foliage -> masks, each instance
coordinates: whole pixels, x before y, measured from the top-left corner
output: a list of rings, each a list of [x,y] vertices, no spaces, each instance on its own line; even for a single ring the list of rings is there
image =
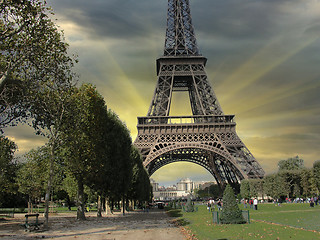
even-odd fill
[[[77,182],[70,172],[69,173],[66,169],[65,173],[65,177],[62,182],[62,187],[67,193],[69,197],[69,199],[76,199],[77,195]]]
[[[251,198],[250,190],[250,186],[249,181],[248,179],[245,179],[241,181],[240,192],[240,193],[242,197],[243,198],[247,199]]]
[[[108,158],[110,163],[109,174],[110,178],[109,185],[107,191],[107,195],[111,201],[118,201],[123,200],[127,197],[131,183],[133,172],[134,162],[131,156],[131,147],[132,143],[129,131],[126,126],[119,118],[115,113],[110,110],[108,112],[108,133],[106,141],[107,146],[107,150],[106,155]]]
[[[222,212],[220,218],[220,222],[223,224],[238,224],[245,223],[245,221],[243,218],[241,210],[240,210],[235,198],[234,192],[231,186],[227,185],[224,191],[223,198],[223,207]]]
[[[30,199],[40,199],[44,191],[45,193],[45,184],[47,176],[48,153],[46,148],[40,148],[38,149],[29,151],[25,156],[26,161],[24,162],[22,166],[19,170],[17,174],[17,181],[19,188],[19,192],[23,193],[29,196]]]
[[[29,196],[29,203],[36,199],[40,200],[46,190],[45,186],[50,176],[49,172],[50,168],[49,167],[51,154],[50,153],[50,146],[46,145],[35,150],[33,149],[28,152],[24,157],[25,161],[17,173],[17,178],[16,180],[19,187],[19,192],[20,192]],[[52,179],[52,185],[51,192],[58,192],[61,188],[63,176],[63,170],[59,164],[59,161],[55,161],[53,167],[54,175]]]
[[[250,189],[250,193],[251,197],[255,197],[262,196],[264,195],[263,182],[263,180],[261,179],[250,179],[249,181]]]
[[[134,200],[138,200],[140,203],[144,201],[149,201],[151,198],[152,193],[150,190],[150,182],[148,174],[142,163],[142,158],[140,154],[138,149],[132,145],[131,150],[131,161],[133,161],[134,162],[133,171],[130,188],[128,194],[128,198]]]
[[[84,84],[78,89],[74,89],[73,93],[70,98],[70,103],[68,111],[65,112],[61,135],[63,146],[62,153],[64,157],[64,162],[66,169],[76,181],[77,185],[78,212],[77,217],[79,219],[85,219],[84,210],[84,184],[89,184],[94,180],[93,176],[102,177],[101,175],[97,175],[99,172],[101,160],[106,160],[100,154],[101,141],[102,134],[106,134],[101,129],[105,123],[105,104],[101,95],[97,93],[97,92],[93,86]]]
[[[217,184],[212,184],[208,187],[203,188],[205,189],[201,189],[197,190],[197,195],[201,198],[208,197],[221,198],[223,194],[223,192],[219,185]]]
[[[287,160],[283,160],[279,161],[278,166],[279,171],[288,170],[298,170],[304,168],[304,160],[300,158],[298,157],[300,156],[297,156],[293,158],[288,158]]]
[[[14,154],[17,148],[14,142],[5,137],[0,135],[0,187],[1,185],[0,192],[0,205],[4,204],[6,199],[5,199],[8,195],[9,194],[16,192],[15,176],[15,172],[16,172],[18,168],[18,164],[14,161]]]
[[[52,83],[53,78],[60,85],[64,85],[70,78],[71,74],[70,70],[74,63],[73,59],[67,55],[67,44],[63,42],[63,37],[49,16],[52,12],[46,4],[46,0],[5,0],[0,2],[0,11],[1,15],[0,22],[0,111],[1,118],[0,123],[0,129],[26,116],[31,105],[35,93],[41,93],[45,98],[47,93],[42,91],[43,87],[48,88],[57,86]],[[37,106],[34,102],[33,106],[41,107],[46,104]],[[35,126],[41,121],[37,119]]]
[[[264,177],[264,185],[265,193],[269,196],[270,196],[274,199],[280,199],[281,196],[285,196],[286,194],[285,185],[281,177],[277,174],[272,174]]]
[[[45,219],[45,226],[48,226],[48,219],[49,203],[54,172],[54,164],[56,157],[56,153],[59,143],[59,135],[63,117],[70,94],[70,90],[74,84],[74,75],[72,68],[76,60],[67,53],[68,46],[64,41],[62,33],[59,32],[54,22],[50,19],[51,9],[47,7],[45,0],[3,0],[0,5],[1,16],[0,23],[1,33],[0,37],[1,41],[1,49],[0,62],[1,66],[0,77],[0,113],[1,117],[0,128],[13,123],[15,119],[16,121],[27,116],[23,113],[28,113],[28,116],[33,118],[32,124],[37,133],[46,136],[49,140],[50,151],[49,166],[49,174],[45,198],[46,204]],[[18,90],[19,94],[15,94]]]
[[[313,167],[313,175],[315,180],[315,184],[319,192],[320,190],[320,160],[318,160],[314,162]]]
[[[314,170],[303,168],[303,160],[298,157],[292,158],[287,159],[289,160],[283,160],[278,163],[279,169],[277,173],[269,175],[264,177],[264,183],[263,185],[265,193],[275,199],[284,198],[308,197],[319,193],[319,189],[317,186],[317,179],[314,174]]]
[[[312,196],[314,194],[318,194],[319,189],[317,188],[316,183],[315,176],[314,178],[313,171],[310,169],[305,169],[301,171],[301,184],[302,192],[304,197]]]

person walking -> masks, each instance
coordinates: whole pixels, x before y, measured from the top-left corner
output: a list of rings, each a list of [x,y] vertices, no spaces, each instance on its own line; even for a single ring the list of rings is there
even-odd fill
[[[247,208],[247,199],[245,199],[243,200],[244,208]]]
[[[250,209],[253,209],[253,200],[251,199],[249,199],[249,203]]]
[[[258,207],[258,201],[256,197],[253,202],[254,208],[256,211]]]

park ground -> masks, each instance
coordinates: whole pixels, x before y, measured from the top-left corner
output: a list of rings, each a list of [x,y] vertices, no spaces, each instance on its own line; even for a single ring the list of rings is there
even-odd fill
[[[153,239],[166,240],[170,239],[179,240],[187,239],[180,229],[169,221],[173,219],[167,215],[164,210],[153,209],[148,212],[138,211],[126,213],[124,217],[119,211],[110,216],[99,218],[96,217],[96,212],[92,212],[86,213],[87,221],[77,221],[75,218],[75,213],[58,213],[50,216],[50,230],[46,231],[30,232],[25,232],[21,224],[23,224],[25,219],[23,214],[16,214],[13,219],[9,219],[0,222],[0,239],[20,240],[43,239],[54,239],[65,240],[70,239],[85,240],[131,240],[140,240]],[[43,217],[39,219],[43,222]]]
[[[207,209],[205,205],[200,205],[197,212],[186,213],[179,209],[175,209],[169,210],[167,215],[163,210],[154,209],[149,212],[137,211],[126,213],[125,216],[118,212],[113,215],[97,219],[95,211],[87,213],[87,221],[76,221],[74,212],[66,212],[54,214],[50,216],[50,231],[26,232],[20,224],[24,224],[24,214],[16,214],[14,218],[5,220],[0,222],[0,239],[57,239],[61,240],[70,239],[115,240],[128,239],[136,239],[141,240],[150,239],[154,240],[158,239],[175,240],[185,239],[202,240],[236,240],[240,239],[253,240],[259,239],[272,240],[315,240],[320,239],[320,205],[311,208],[308,204],[291,204],[283,204],[280,207],[273,204],[259,204],[257,211],[250,209],[250,224],[230,225],[222,225],[214,224],[212,220],[212,215]],[[240,208],[244,209],[241,204]]]

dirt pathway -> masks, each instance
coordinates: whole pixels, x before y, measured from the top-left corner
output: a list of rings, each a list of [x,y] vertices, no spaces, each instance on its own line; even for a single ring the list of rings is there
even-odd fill
[[[161,240],[168,240],[172,239],[177,240],[183,240],[187,238],[181,233],[180,229],[176,227],[169,222],[172,218],[168,217],[163,210],[153,209],[149,213],[143,212],[132,212],[128,213],[124,216],[120,213],[116,213],[111,216],[100,218],[95,217],[95,213],[86,213],[87,221],[79,221],[75,220],[74,213],[63,213],[52,216],[50,216],[50,230],[43,232],[25,232],[23,228],[19,225],[24,223],[24,215],[16,215],[14,219],[0,222],[0,239],[20,239],[24,240],[31,239],[54,239],[65,240],[70,239],[85,240],[120,240],[124,239],[141,240],[154,239]]]

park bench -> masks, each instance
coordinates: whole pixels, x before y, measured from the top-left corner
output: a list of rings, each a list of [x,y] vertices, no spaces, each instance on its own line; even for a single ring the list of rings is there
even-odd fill
[[[25,227],[25,231],[38,230],[39,230],[39,226],[44,223],[40,223],[38,218],[39,216],[38,212],[37,214],[27,214],[25,215],[26,221],[25,219],[25,224],[22,225]],[[35,221],[34,222],[30,222],[30,219],[28,219],[33,217],[35,217]]]

